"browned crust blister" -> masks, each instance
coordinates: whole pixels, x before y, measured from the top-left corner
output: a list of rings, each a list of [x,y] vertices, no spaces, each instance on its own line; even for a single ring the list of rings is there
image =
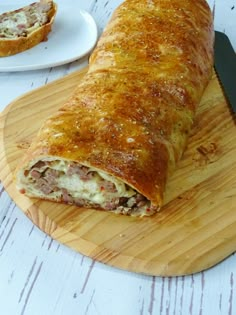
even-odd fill
[[[52,8],[48,13],[49,21],[49,22],[36,29],[36,30],[26,36],[25,37],[21,36],[17,38],[10,39],[0,38],[0,57],[5,57],[13,55],[22,52],[31,48],[35,46],[41,42],[47,40],[47,37],[52,28],[52,25],[54,21],[57,10],[57,6],[54,2]]]

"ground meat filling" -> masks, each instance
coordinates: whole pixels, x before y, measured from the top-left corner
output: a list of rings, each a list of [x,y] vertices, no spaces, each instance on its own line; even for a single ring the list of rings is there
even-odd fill
[[[150,202],[142,195],[125,184],[122,184],[123,189],[121,193],[116,184],[106,178],[103,178],[98,172],[91,168],[75,163],[68,163],[62,167],[58,167],[60,162],[50,161],[39,161],[30,170],[25,172],[25,176],[29,179],[34,188],[42,194],[49,196],[54,196],[61,201],[68,204],[74,204],[78,206],[91,206],[95,208],[101,208],[110,211],[122,213],[129,213],[137,211],[153,212],[155,209],[150,206]],[[75,194],[77,184],[83,191],[87,190],[86,194],[79,195],[77,191]],[[61,178],[66,178],[67,184],[63,185]],[[68,190],[68,185],[73,188],[69,189]],[[91,192],[88,191],[91,186]],[[93,198],[89,198],[90,194]]]
[[[0,15],[0,38],[8,38],[25,37],[35,29],[49,22],[48,12],[52,9],[53,3],[51,2],[44,3],[36,2],[24,7],[23,9],[19,9],[14,11],[4,13]]]

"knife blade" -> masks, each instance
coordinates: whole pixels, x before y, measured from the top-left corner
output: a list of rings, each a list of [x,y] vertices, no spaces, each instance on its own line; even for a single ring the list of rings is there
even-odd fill
[[[219,79],[222,86],[226,98],[231,106],[234,113],[236,113],[236,54],[228,37],[223,33],[215,30],[214,60],[214,66]]]

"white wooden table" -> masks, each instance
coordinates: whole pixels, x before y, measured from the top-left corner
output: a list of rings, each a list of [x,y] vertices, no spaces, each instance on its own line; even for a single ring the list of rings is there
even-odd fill
[[[146,276],[123,271],[101,264],[79,254],[53,240],[38,229],[32,223],[13,202],[1,185],[0,188],[0,315],[39,315],[60,314],[120,315],[155,314],[184,315],[188,314],[199,315],[236,314],[236,256],[233,255],[209,270],[190,276],[166,278]],[[0,110],[4,109],[12,100],[26,92],[48,83],[82,67],[87,63],[87,56],[81,60],[58,67],[35,71],[0,73]],[[208,0],[211,7],[215,6],[215,28],[225,32],[230,38],[236,51],[236,0]],[[93,15],[101,32],[113,11],[122,0],[71,0],[66,2],[87,10]],[[14,0],[15,3],[26,4],[32,1]],[[57,0],[58,4],[63,6],[63,0]],[[7,3],[9,0],[2,0],[1,3]]]

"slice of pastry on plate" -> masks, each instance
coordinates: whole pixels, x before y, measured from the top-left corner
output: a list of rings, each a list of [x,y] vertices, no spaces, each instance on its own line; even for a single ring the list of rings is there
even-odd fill
[[[16,54],[31,48],[35,46],[41,42],[47,40],[47,37],[52,28],[52,25],[54,21],[57,9],[57,5],[52,1],[41,1],[39,2],[35,2],[27,6],[20,8],[16,10],[3,13],[0,16],[0,57],[4,57]]]

